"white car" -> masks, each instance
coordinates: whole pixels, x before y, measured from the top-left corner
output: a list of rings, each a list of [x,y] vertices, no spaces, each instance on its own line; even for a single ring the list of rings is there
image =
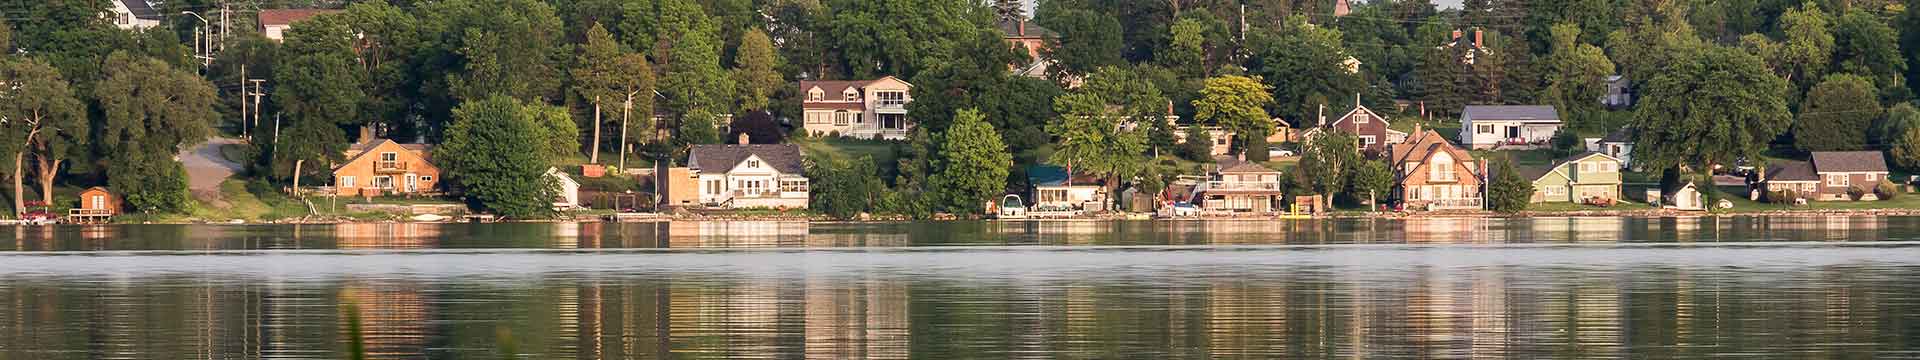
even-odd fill
[[[1290,150],[1276,149],[1269,149],[1268,153],[1270,157],[1291,157],[1296,156],[1296,153]]]

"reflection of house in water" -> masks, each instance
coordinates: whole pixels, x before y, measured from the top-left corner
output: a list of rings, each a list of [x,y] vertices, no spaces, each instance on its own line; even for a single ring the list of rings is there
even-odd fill
[[[418,249],[435,247],[442,234],[441,224],[419,223],[345,223],[335,225],[334,232],[339,249]]]
[[[908,288],[903,282],[880,279],[857,281],[820,277],[806,279],[804,287],[804,350],[806,359],[908,359],[910,354],[911,323]]]
[[[369,359],[414,358],[425,353],[428,327],[430,318],[426,300],[420,288],[408,285],[381,283],[351,282],[343,286],[340,295],[343,302],[354,305],[346,310],[357,312],[361,325],[361,335]],[[346,319],[342,317],[340,325],[343,335],[348,335]]]
[[[668,224],[667,236],[669,247],[676,248],[732,248],[755,247],[797,247],[805,245],[810,225],[804,221],[675,221]]]
[[[1089,221],[1064,220],[1060,221],[1041,221],[1033,222],[1034,226],[1029,228],[1042,244],[1090,245],[1098,243],[1101,239],[1110,235],[1110,226],[1114,223],[1109,221]]]
[[[1621,240],[1624,221],[1618,217],[1538,217],[1523,219],[1509,219],[1504,221],[1520,234],[1513,240],[1529,240],[1535,243],[1604,242],[1615,242]]]
[[[920,224],[896,224],[877,229],[871,224],[848,225],[844,224],[813,224],[805,236],[805,246],[819,248],[832,247],[902,247],[911,245],[913,237],[911,226],[920,226]]]
[[[670,289],[670,313],[671,342],[675,344],[699,344],[698,348],[675,348],[674,353],[682,358],[769,358],[780,340],[782,309],[793,302],[779,296],[791,285],[777,281],[759,282],[718,284],[708,283],[673,284]]]
[[[1494,242],[1488,238],[1497,235],[1490,231],[1483,231],[1489,219],[1483,218],[1426,217],[1409,217],[1403,221],[1404,238],[1407,244],[1452,244],[1483,243]]]

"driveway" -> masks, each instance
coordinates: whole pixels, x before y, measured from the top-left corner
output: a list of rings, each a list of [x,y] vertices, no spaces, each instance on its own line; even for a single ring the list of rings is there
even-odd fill
[[[235,138],[213,138],[201,144],[196,145],[177,155],[185,167],[189,181],[189,187],[194,196],[217,207],[223,208],[228,205],[220,197],[220,184],[244,167],[240,164],[232,162],[224,158],[219,151],[222,146],[232,144],[243,144],[242,140]]]

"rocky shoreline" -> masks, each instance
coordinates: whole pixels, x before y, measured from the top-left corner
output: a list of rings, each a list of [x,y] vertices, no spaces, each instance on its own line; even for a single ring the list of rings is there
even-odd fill
[[[1306,219],[1405,219],[1417,217],[1481,218],[1580,217],[1660,218],[1687,217],[1817,217],[1844,216],[1920,216],[1920,209],[1799,209],[1743,211],[1739,210],[1709,212],[1656,209],[1632,210],[1526,211],[1508,214],[1485,211],[1443,211],[1414,213],[1402,212],[1338,212],[1314,215]],[[713,214],[681,213],[677,214],[638,214],[618,216],[581,216],[546,219],[502,220],[497,222],[532,223],[651,222],[672,221],[799,221],[824,223],[845,222],[909,222],[917,220],[902,216],[881,216],[865,215],[851,219],[839,219],[820,215],[804,214]],[[138,222],[142,224],[340,224],[363,223],[464,223],[459,216],[443,221],[414,221],[397,215],[392,218],[378,219],[342,217],[291,219],[271,221],[214,221],[195,219],[160,222]],[[1239,216],[1198,216],[1156,220],[1187,221],[1262,221],[1302,219],[1269,214]],[[1113,221],[1144,220],[1141,214],[1126,214],[1106,213],[1064,218],[1025,219],[1008,221]],[[978,218],[963,218],[947,214],[940,214],[926,221],[982,220]]]

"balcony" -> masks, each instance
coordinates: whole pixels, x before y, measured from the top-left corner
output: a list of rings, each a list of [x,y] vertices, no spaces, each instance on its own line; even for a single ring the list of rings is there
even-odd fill
[[[1252,182],[1230,181],[1208,181],[1206,189],[1216,191],[1220,190],[1233,191],[1280,191],[1279,184],[1275,182]]]
[[[395,161],[377,161],[375,165],[375,172],[380,173],[402,173],[407,172],[409,168],[409,164],[405,162]]]

